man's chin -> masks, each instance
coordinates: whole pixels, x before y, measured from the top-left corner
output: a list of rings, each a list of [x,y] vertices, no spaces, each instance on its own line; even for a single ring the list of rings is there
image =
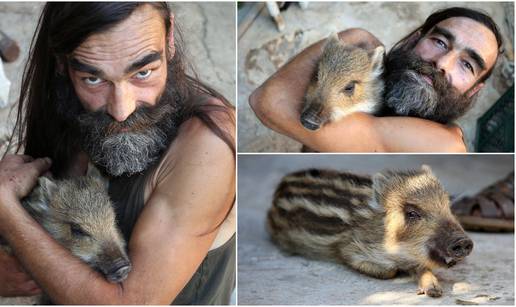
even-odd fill
[[[109,160],[107,158],[99,159],[92,159],[92,162],[102,168],[104,172],[111,176],[115,177],[126,176],[131,176],[145,171],[148,167],[155,159],[144,161],[138,161],[134,160],[129,162],[125,159],[119,159],[111,157]]]
[[[146,170],[150,164],[156,161],[166,146],[166,135],[157,128],[147,130],[145,133],[119,133],[101,140],[92,141],[85,144],[88,155],[93,162],[103,168],[106,173],[116,177],[124,175],[128,176],[136,174]]]

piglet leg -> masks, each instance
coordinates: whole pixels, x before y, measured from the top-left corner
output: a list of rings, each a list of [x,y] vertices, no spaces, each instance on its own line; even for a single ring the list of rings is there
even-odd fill
[[[430,269],[426,269],[418,272],[418,282],[419,288],[417,293],[418,295],[425,294],[431,297],[438,297],[442,296],[442,289],[435,275],[434,275]]]

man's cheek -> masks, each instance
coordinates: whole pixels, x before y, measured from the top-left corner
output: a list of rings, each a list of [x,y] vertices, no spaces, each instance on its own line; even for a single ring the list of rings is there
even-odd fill
[[[414,49],[414,53],[422,59],[422,60],[427,61],[433,57],[435,56],[436,52],[435,48],[433,48],[433,47],[430,40],[428,39],[424,39],[424,40],[418,43]]]
[[[151,106],[156,105],[156,104],[160,97],[163,91],[161,87],[159,85],[155,86],[146,88],[141,88],[136,92],[138,93],[137,98],[138,96],[137,101],[144,104],[145,105]]]

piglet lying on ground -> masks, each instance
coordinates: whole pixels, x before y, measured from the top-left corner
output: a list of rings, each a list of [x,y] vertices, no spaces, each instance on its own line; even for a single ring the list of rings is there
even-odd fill
[[[418,294],[438,297],[442,295],[442,289],[431,269],[439,267],[451,267],[471,253],[473,244],[451,212],[449,206],[449,197],[428,166],[423,166],[421,170],[407,171],[388,171],[376,174],[372,178],[348,173],[314,169],[296,172],[283,178],[274,195],[273,205],[268,214],[267,228],[274,242],[285,251],[313,258],[330,260],[345,264],[367,275],[383,279],[393,278],[399,271],[404,271],[418,276],[419,284]]]

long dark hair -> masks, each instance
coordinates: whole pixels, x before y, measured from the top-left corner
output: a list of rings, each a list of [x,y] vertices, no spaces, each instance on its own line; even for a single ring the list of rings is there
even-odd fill
[[[130,16],[133,11],[143,5],[150,5],[158,11],[163,19],[168,38],[171,30],[170,9],[166,3],[79,2],[77,3],[47,3],[43,9],[30,47],[29,58],[24,70],[15,127],[9,142],[11,146],[15,134],[19,141],[16,150],[17,153],[23,145],[25,153],[34,157],[51,157],[54,161],[51,171],[58,176],[70,165],[72,155],[78,151],[75,126],[59,114],[53,94],[59,64],[64,63],[65,56],[69,54],[90,36],[114,26]],[[235,144],[230,132],[223,129],[218,116],[214,116],[214,111],[228,119],[234,127],[235,119],[231,110],[234,108],[229,101],[216,91],[200,81],[192,68],[184,58],[183,43],[181,32],[176,22],[174,26],[174,53],[169,71],[174,77],[176,89],[181,96],[183,103],[180,122],[194,116],[200,119],[231,148],[235,157]],[[209,103],[209,98],[215,98],[223,102],[223,106]],[[186,71],[192,72],[190,76]]]
[[[387,58],[391,52],[405,45],[409,39],[418,32],[420,32],[418,40],[426,35],[435,25],[444,20],[454,17],[465,17],[476,21],[486,26],[495,36],[497,43],[498,55],[503,53],[503,40],[499,30],[496,24],[490,16],[480,11],[462,7],[452,7],[437,11],[430,15],[421,26],[417,28],[394,45],[387,55]],[[485,81],[491,75],[495,65],[494,65],[476,82],[479,83]],[[414,46],[418,42],[413,42]]]

